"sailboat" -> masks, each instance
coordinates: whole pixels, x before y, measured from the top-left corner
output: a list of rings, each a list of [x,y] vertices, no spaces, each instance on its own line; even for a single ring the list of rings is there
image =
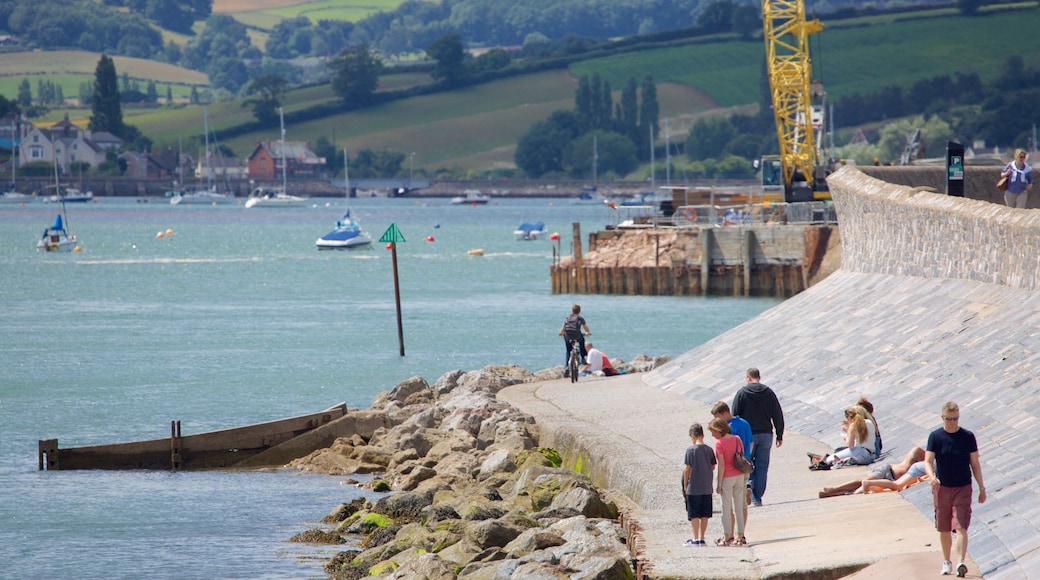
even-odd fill
[[[62,211],[56,217],[53,225],[44,230],[43,234],[37,244],[37,250],[49,252],[74,251],[82,251],[75,236],[69,233],[66,227],[68,221],[65,206],[64,198],[62,198]],[[58,183],[57,160],[55,157],[54,171],[55,179],[55,187],[61,189]]]
[[[279,108],[281,131],[281,144],[282,184],[280,188],[258,187],[251,192],[249,198],[245,204],[245,208],[260,207],[276,207],[297,206],[305,204],[308,198],[287,194],[287,169],[285,153],[285,136],[284,119],[282,108]]]
[[[212,205],[221,204],[232,204],[236,201],[234,196],[228,193],[220,193],[213,181],[213,169],[211,165],[211,158],[212,154],[209,144],[208,111],[204,105],[203,110],[204,115],[205,153],[205,171],[207,179],[207,190],[192,190],[182,189],[172,195],[170,201],[171,205],[200,203]],[[178,172],[181,167],[180,152],[178,158]]]
[[[334,229],[317,240],[316,245],[319,250],[338,249],[346,249],[370,247],[372,240],[371,235],[361,229],[359,222],[351,216],[351,210],[348,208],[342,217],[337,221]],[[347,153],[345,149],[344,152],[346,197],[349,201],[350,189],[349,172],[347,166]]]

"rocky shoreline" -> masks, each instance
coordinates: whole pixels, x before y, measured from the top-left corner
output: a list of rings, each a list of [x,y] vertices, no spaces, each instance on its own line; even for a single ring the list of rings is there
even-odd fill
[[[432,385],[416,376],[377,396],[365,414],[383,423],[367,440],[359,434],[337,439],[332,445],[291,462],[288,467],[306,472],[336,475],[370,474],[375,477],[360,485],[389,494],[375,501],[359,499],[335,507],[323,521],[327,528],[311,530],[292,539],[296,541],[357,545],[334,556],[324,569],[334,579],[380,578],[471,579],[513,578],[634,579],[631,551],[619,520],[619,505],[582,474],[562,467],[556,450],[538,447],[539,428],[532,417],[495,398],[498,391],[513,384],[561,379],[562,366],[531,373],[519,366],[490,366],[471,372],[457,370],[444,374]],[[667,362],[668,358],[640,356],[628,363],[616,358],[611,364],[625,372],[645,372]]]

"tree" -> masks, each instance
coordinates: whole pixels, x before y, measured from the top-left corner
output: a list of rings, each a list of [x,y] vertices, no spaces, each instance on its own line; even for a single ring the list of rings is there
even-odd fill
[[[957,0],[956,4],[961,13],[967,16],[972,16],[976,14],[981,6],[985,3],[984,0]]]
[[[285,79],[277,76],[263,76],[250,83],[245,92],[250,96],[242,102],[242,107],[251,107],[255,118],[263,125],[273,125],[279,119],[278,110],[281,105],[280,98],[285,92],[287,84]]]
[[[690,132],[685,145],[685,154],[691,161],[722,158],[730,141],[737,137],[737,132],[728,118],[714,117],[706,119],[699,119],[693,126]]]
[[[331,84],[333,92],[342,99],[347,108],[357,108],[368,104],[373,101],[373,96],[378,86],[379,78],[384,66],[377,54],[366,44],[360,44],[349,50],[342,52],[329,65],[331,72]]]
[[[113,60],[106,55],[102,55],[96,68],[93,94],[92,99],[92,113],[89,125],[90,130],[95,132],[105,131],[122,138],[125,130],[121,108],[119,91],[116,70]]]
[[[710,32],[728,32],[732,29],[734,16],[734,3],[730,0],[717,0],[707,6],[697,18],[697,24],[701,27]]]
[[[564,169],[564,151],[567,145],[579,135],[579,122],[574,111],[556,111],[546,120],[535,123],[527,133],[520,139],[514,157],[515,164],[530,177],[537,178],[550,173],[562,173]]]
[[[25,109],[32,108],[32,94],[31,85],[28,79],[24,79],[19,85],[16,100],[19,106]]]
[[[441,80],[449,86],[456,86],[464,76],[465,72],[463,64],[465,57],[461,37],[458,33],[449,33],[437,39],[425,49],[428,58],[437,61],[431,75],[436,80]]]
[[[564,153],[564,164],[570,174],[577,178],[593,178],[593,160],[595,156],[596,175],[604,175],[610,173],[622,177],[635,170],[639,166],[635,146],[627,137],[615,132],[602,130],[587,133],[573,140],[567,147]]]

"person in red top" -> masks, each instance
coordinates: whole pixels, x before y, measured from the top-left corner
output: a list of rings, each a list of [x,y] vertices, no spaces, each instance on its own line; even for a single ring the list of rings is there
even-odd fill
[[[741,546],[747,543],[744,535],[746,502],[744,474],[734,465],[734,456],[737,451],[744,451],[740,438],[732,434],[728,424],[724,419],[716,418],[709,423],[709,429],[712,435],[716,439],[715,448],[718,470],[716,491],[722,496],[722,521],[724,529],[724,537],[717,540],[716,544],[722,546]],[[736,524],[736,537],[734,537],[733,520]],[[729,518],[732,513],[734,519]]]

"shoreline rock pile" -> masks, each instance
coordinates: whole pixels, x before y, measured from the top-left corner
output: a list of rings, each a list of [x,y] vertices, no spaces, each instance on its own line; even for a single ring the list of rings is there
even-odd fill
[[[630,579],[634,577],[617,505],[592,485],[588,477],[562,467],[557,451],[538,447],[539,428],[532,417],[495,398],[499,390],[514,384],[562,378],[562,366],[532,373],[518,366],[489,366],[473,372],[447,372],[432,385],[416,376],[377,396],[367,413],[385,413],[384,427],[376,430],[368,441],[359,435],[338,438],[332,446],[290,462],[289,467],[308,472],[337,475],[374,474],[378,476],[362,485],[376,491],[395,491],[375,502],[362,498],[337,506],[323,521],[333,529],[307,531],[298,541],[344,542],[359,546],[339,553],[324,568],[333,578],[350,580],[363,577],[444,579],[547,578]],[[648,371],[669,359],[640,356],[630,363],[611,361],[617,369],[629,372]]]

